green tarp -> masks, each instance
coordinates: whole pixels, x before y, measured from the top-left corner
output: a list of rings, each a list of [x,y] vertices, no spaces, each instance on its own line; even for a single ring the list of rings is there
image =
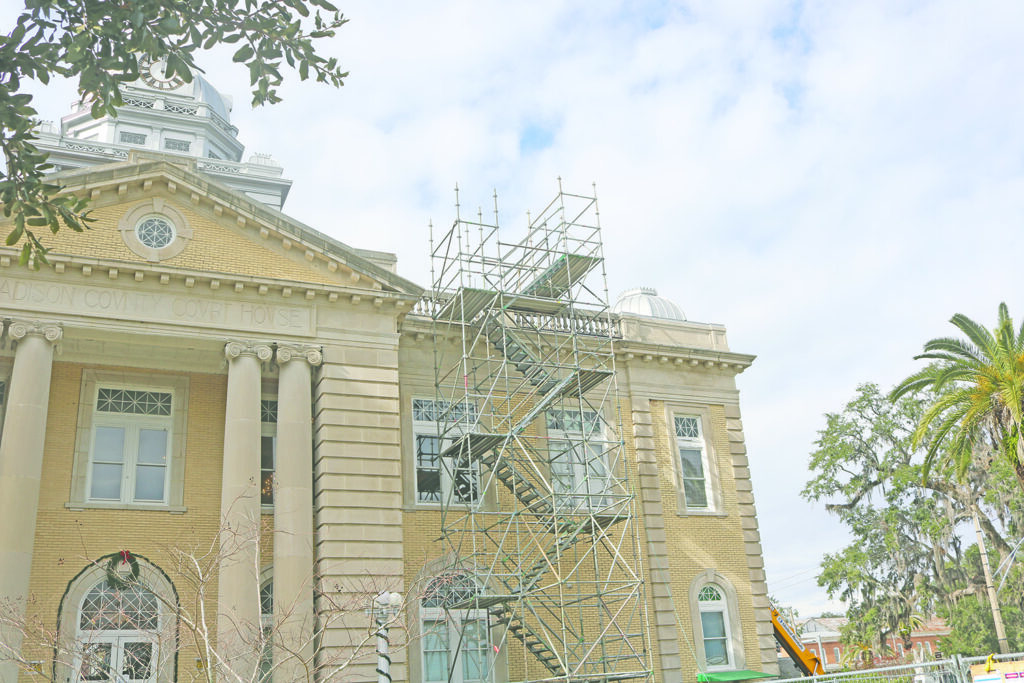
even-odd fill
[[[697,680],[700,683],[712,683],[721,682],[742,681],[765,678],[775,678],[776,674],[768,674],[756,671],[746,670],[733,670],[726,671],[703,673],[698,673]]]

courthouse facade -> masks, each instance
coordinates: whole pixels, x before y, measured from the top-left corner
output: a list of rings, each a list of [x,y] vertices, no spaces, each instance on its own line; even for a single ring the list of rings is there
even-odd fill
[[[96,222],[81,235],[65,231],[51,239],[50,265],[33,270],[19,266],[15,249],[0,249],[2,431],[0,470],[0,681],[179,681],[253,670],[272,680],[375,680],[372,597],[381,590],[401,594],[405,604],[391,619],[395,681],[692,680],[698,671],[776,670],[763,567],[735,380],[754,357],[729,351],[722,326],[686,321],[678,307],[649,290],[628,291],[608,314],[616,396],[589,411],[535,407],[528,437],[564,445],[590,419],[613,422],[622,462],[615,471],[564,457],[512,475],[493,454],[470,460],[440,433],[453,405],[437,393],[437,348],[456,342],[424,299],[429,289],[402,278],[393,255],[347,246],[280,213],[290,184],[270,157],[243,158],[227,99],[200,77],[190,84],[166,79],[156,65],[143,81],[126,86],[121,117],[96,121],[77,110],[40,134],[69,192],[89,197]],[[627,616],[611,606],[598,638],[583,615],[578,638],[550,628],[521,596],[522,615],[513,615],[504,573],[459,561],[456,543],[437,541],[458,510],[523,506],[507,529],[528,557],[526,538],[558,538],[581,505],[611,507],[613,477],[624,496],[615,513],[593,513],[573,531],[630,550],[637,560],[619,571],[635,577],[633,626],[618,641],[638,664],[627,667],[602,649]],[[555,549],[530,556],[536,582],[516,590],[579,591],[578,583],[540,577],[558,574],[571,542],[558,540]],[[526,480],[547,484],[553,526],[527,526]],[[504,338],[503,372],[533,374]],[[574,394],[579,402],[602,376],[590,368]],[[536,302],[555,294],[533,289],[531,320],[542,314]],[[587,503],[557,504],[582,493]]]

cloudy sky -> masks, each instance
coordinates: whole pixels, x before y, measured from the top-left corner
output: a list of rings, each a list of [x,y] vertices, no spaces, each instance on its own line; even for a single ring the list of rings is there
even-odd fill
[[[891,385],[914,369],[913,357],[925,340],[952,332],[947,319],[958,311],[991,325],[1003,299],[1018,318],[1024,317],[1019,267],[1024,190],[1024,91],[1024,4],[1007,1],[728,1],[608,3],[595,0],[386,2],[339,0],[351,21],[324,51],[339,57],[352,73],[340,91],[296,81],[283,88],[284,104],[253,111],[248,106],[246,74],[230,65],[229,53],[216,51],[203,60],[211,81],[236,100],[233,117],[250,152],[270,152],[295,182],[285,211],[353,246],[397,252],[403,275],[428,285],[427,222],[450,222],[456,182],[465,206],[488,205],[495,188],[509,239],[529,211],[547,204],[561,176],[567,189],[586,192],[597,182],[611,292],[646,284],[680,304],[690,320],[727,324],[732,349],[759,356],[753,367],[738,377],[771,593],[809,616],[831,607],[814,580],[820,556],[845,542],[822,508],[800,500],[808,456],[826,411],[838,411],[861,381]],[[37,105],[47,119],[65,113],[73,88],[43,90]],[[15,4],[2,0],[4,15],[13,20]]]

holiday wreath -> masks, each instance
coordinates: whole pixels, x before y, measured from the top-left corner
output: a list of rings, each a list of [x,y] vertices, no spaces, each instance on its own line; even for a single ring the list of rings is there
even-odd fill
[[[140,570],[137,559],[127,550],[122,550],[117,555],[112,555],[106,565],[106,581],[112,587],[119,590],[126,588],[131,584],[137,582]],[[124,578],[119,570],[119,565],[129,565],[129,574],[130,578]]]

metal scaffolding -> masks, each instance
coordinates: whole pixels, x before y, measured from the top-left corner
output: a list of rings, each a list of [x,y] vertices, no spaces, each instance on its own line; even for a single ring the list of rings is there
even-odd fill
[[[560,181],[557,196],[528,222],[526,238],[514,243],[500,241],[496,195],[493,223],[462,216],[456,189],[456,217],[450,229],[431,243],[433,289],[428,303],[434,331],[437,456],[447,482],[441,505],[443,534],[455,566],[476,576],[477,588],[447,607],[486,615],[495,652],[503,651],[510,681],[598,681],[652,679],[649,626],[630,468],[621,437],[621,409],[616,390],[613,348],[619,329],[609,309],[596,197],[563,192]]]

